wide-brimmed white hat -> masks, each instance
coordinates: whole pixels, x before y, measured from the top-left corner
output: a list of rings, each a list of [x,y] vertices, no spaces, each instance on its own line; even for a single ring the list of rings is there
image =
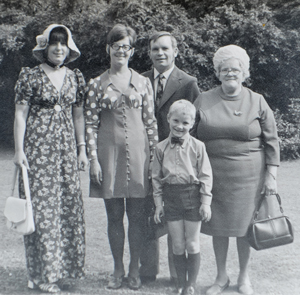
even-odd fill
[[[49,37],[51,32],[54,28],[61,27],[65,29],[68,35],[68,40],[67,45],[70,50],[69,56],[66,59],[64,63],[65,64],[69,63],[77,59],[81,54],[74,42],[72,38],[72,36],[71,32],[66,26],[58,24],[51,24],[43,33],[42,35],[38,35],[36,38],[37,45],[33,48],[33,56],[41,62],[45,62],[45,57],[43,53],[43,51],[47,48],[49,41]]]

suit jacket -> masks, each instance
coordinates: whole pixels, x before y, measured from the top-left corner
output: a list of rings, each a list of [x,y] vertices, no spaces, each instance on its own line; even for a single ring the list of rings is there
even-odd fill
[[[156,111],[156,116],[158,127],[158,133],[159,141],[163,140],[169,136],[170,129],[169,128],[169,124],[167,120],[167,116],[169,108],[175,100],[186,99],[193,103],[196,99],[200,93],[199,89],[197,85],[197,79],[194,77],[187,74],[175,66],[165,86],[162,98],[161,97],[160,103]],[[144,76],[149,78],[151,82],[154,90],[154,71],[153,69],[142,74]]]

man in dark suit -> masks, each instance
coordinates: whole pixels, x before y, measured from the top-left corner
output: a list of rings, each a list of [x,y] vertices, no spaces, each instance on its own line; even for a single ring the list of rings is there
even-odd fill
[[[155,107],[155,111],[158,127],[159,142],[163,140],[169,136],[169,125],[167,119],[167,114],[170,106],[177,100],[186,99],[192,102],[197,98],[200,93],[197,84],[197,79],[187,74],[175,66],[175,59],[178,54],[177,41],[169,32],[155,32],[149,39],[149,54],[153,64],[153,69],[142,74],[149,78],[152,84],[154,92]],[[143,283],[154,281],[159,271],[159,240],[146,241],[140,260],[141,263],[140,272],[141,279]],[[168,236],[168,255],[171,280],[175,283],[177,277],[173,261],[172,245],[170,236]]]

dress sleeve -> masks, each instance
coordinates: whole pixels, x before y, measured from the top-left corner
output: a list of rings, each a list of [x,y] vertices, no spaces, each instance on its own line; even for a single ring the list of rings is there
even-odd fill
[[[98,83],[93,79],[91,79],[88,84],[85,93],[85,114],[86,122],[85,120],[86,132],[86,138],[88,155],[89,159],[96,158],[97,156],[97,138],[98,130],[100,123],[101,106],[100,105],[101,92],[99,90]]]
[[[260,106],[260,124],[262,131],[262,136],[265,152],[265,161],[267,165],[272,165],[279,166],[280,160],[280,153],[278,136],[277,131],[276,122],[272,111],[267,103],[261,95]]]
[[[77,82],[78,86],[76,94],[76,101],[74,105],[75,106],[80,107],[84,105],[84,99],[85,95],[86,83],[84,77],[82,73],[79,69],[75,68],[77,69],[74,69],[75,76],[76,74]]]
[[[143,96],[142,111],[142,116],[143,120],[147,133],[149,144],[150,145],[151,159],[153,158],[153,152],[155,148],[158,141],[157,124],[157,122],[154,113],[154,107],[153,90],[149,78],[146,78],[145,93]]]
[[[31,84],[32,76],[31,71],[29,67],[23,67],[20,72],[19,75],[17,82],[16,82],[14,90],[15,90],[15,103],[18,104],[25,105],[29,105],[30,103],[31,97],[33,96],[33,92]]]

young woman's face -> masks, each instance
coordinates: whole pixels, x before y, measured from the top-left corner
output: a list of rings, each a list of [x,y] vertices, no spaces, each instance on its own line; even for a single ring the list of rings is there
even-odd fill
[[[63,63],[68,55],[70,51],[67,45],[68,44],[58,41],[49,45],[47,51],[47,56],[49,61],[56,65],[59,65]]]
[[[111,59],[111,63],[114,64],[123,65],[128,64],[129,59],[133,54],[135,49],[131,47],[129,37],[127,37],[123,38],[123,39],[113,43],[113,44],[107,46],[107,50],[109,54]]]

